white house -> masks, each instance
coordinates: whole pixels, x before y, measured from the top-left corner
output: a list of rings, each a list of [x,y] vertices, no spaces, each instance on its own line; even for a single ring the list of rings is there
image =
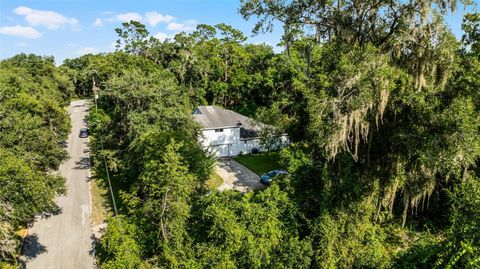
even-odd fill
[[[260,142],[259,133],[264,125],[260,123],[256,123],[251,119],[233,111],[214,106],[199,106],[193,111],[194,120],[202,126],[201,133],[199,141],[204,148],[211,152],[217,157],[229,157],[241,154],[251,154],[253,150],[263,151],[263,148]],[[279,143],[273,147],[278,149],[283,145],[288,143],[288,136],[285,134],[280,136]]]

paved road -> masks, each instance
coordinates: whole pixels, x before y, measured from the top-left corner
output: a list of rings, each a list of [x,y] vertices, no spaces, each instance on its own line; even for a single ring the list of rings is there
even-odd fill
[[[91,254],[92,245],[90,223],[91,202],[89,189],[90,167],[88,148],[88,139],[78,137],[80,128],[85,127],[85,117],[88,110],[88,106],[85,100],[71,102],[68,110],[72,121],[72,130],[67,141],[67,148],[70,158],[60,166],[60,172],[67,180],[68,194],[57,199],[58,206],[62,209],[60,213],[47,218],[37,219],[33,226],[28,232],[24,245],[22,260],[28,269],[51,269],[58,268],[66,269],[73,268],[78,269],[95,268],[93,256]]]
[[[260,181],[260,177],[256,174],[244,166],[232,159],[218,159],[216,167],[216,173],[223,179],[224,183],[217,188],[221,191],[223,190],[230,189],[237,190],[241,192],[246,192],[250,190],[264,189],[265,187]]]

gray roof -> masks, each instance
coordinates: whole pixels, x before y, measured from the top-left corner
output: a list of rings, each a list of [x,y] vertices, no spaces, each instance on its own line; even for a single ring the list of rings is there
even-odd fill
[[[203,126],[204,129],[215,129],[224,128],[241,127],[247,130],[259,130],[260,128],[259,124],[255,124],[253,120],[245,116],[230,110],[224,109],[220,107],[216,106],[199,106],[193,111],[194,120]]]

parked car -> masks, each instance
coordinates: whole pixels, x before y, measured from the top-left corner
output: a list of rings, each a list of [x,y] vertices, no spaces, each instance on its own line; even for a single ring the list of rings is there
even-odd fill
[[[80,138],[84,138],[88,137],[88,128],[82,128],[81,127],[79,136]]]
[[[283,170],[277,169],[278,170],[274,170],[267,172],[268,173],[262,175],[260,178],[261,183],[266,184],[264,185],[269,185],[275,177],[276,177],[280,175],[286,175],[289,173]]]

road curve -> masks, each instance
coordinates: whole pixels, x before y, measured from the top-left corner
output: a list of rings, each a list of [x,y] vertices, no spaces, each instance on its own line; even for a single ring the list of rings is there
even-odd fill
[[[68,109],[72,123],[72,129],[67,141],[67,148],[70,158],[60,166],[60,172],[67,180],[68,194],[57,198],[57,203],[61,210],[59,214],[44,218],[38,218],[28,233],[24,245],[21,261],[26,269],[47,269],[63,268],[88,269],[95,268],[92,252],[92,244],[90,224],[91,203],[90,192],[90,166],[88,138],[79,138],[79,129],[86,126],[85,118],[88,112],[88,104],[86,100],[72,101]]]

